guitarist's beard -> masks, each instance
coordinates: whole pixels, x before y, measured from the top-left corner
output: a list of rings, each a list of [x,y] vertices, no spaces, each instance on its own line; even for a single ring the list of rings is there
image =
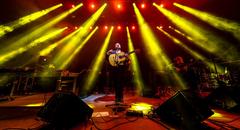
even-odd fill
[[[115,51],[120,51],[121,53],[121,48],[115,48]]]

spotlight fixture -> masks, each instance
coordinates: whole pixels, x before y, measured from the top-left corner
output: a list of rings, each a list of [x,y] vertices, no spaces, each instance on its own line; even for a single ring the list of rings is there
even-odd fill
[[[141,6],[142,10],[143,9],[146,7],[145,3],[142,3]]]
[[[108,26],[104,26],[104,29],[107,30],[108,28]]]
[[[90,6],[93,10],[95,8],[95,4],[91,4]]]
[[[117,8],[120,9],[122,8],[122,5],[121,4],[117,4]]]
[[[131,25],[131,29],[134,30],[137,28],[133,25],[132,27]]]
[[[116,27],[118,28],[116,29],[121,30],[121,26],[120,25]]]

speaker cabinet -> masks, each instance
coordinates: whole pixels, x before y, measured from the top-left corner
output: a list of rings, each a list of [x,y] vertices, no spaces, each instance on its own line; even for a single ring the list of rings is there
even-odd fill
[[[240,98],[239,94],[240,90],[240,86],[225,86],[225,85],[217,88],[210,93],[206,99],[207,102],[213,106],[222,108],[232,112],[240,112],[239,110],[240,106]]]
[[[72,93],[57,93],[53,95],[45,105],[44,107],[40,109],[40,110],[37,114],[37,116],[41,118],[45,121],[55,126],[57,127],[55,128],[70,128],[80,123],[83,123],[87,121],[91,118],[93,111],[93,109],[91,108],[78,97]]]
[[[201,125],[201,121],[205,120],[206,119],[213,114],[213,113],[206,103],[205,103],[198,97],[193,93],[191,91],[185,90],[183,91],[179,91],[172,97],[165,102],[156,109],[155,111],[160,118],[161,120],[174,127],[181,128],[185,130],[198,130]]]

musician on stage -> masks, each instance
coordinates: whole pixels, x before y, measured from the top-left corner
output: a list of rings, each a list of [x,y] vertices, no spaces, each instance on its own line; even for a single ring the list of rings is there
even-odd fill
[[[128,68],[130,62],[128,54],[122,51],[120,43],[115,43],[115,48],[108,51],[107,54],[108,62],[109,62],[110,80],[114,81],[113,82],[113,85],[115,89],[115,103],[123,103],[123,90],[125,79],[124,79],[127,72]]]
[[[187,86],[190,90],[196,91],[198,87],[199,81],[199,77],[196,71],[196,67],[194,65],[193,61],[189,62],[190,63],[185,63],[183,57],[179,56],[177,56],[174,60],[174,66],[175,70],[181,77],[185,82]]]

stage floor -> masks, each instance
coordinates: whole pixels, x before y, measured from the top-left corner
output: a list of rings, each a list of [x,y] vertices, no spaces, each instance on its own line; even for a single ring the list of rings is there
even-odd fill
[[[107,129],[111,128],[117,130],[160,130],[173,129],[171,126],[159,121],[155,121],[146,117],[148,116],[140,117],[133,116],[131,117],[126,117],[126,111],[114,112],[111,107],[106,107],[106,105],[114,104],[114,94],[94,94],[82,99],[82,100],[93,108],[94,110],[92,117],[93,120],[98,127],[102,129]],[[6,130],[15,128],[22,129],[34,129],[39,127],[44,123],[35,115],[54,93],[45,93],[43,94],[37,94],[25,96],[20,96],[11,101],[4,101],[0,102],[0,129]],[[213,110],[215,114],[208,119],[203,122],[213,129],[224,129],[222,128],[232,129],[236,128],[240,129],[240,114],[235,114],[219,109],[214,108]],[[157,98],[149,98],[136,95],[132,93],[124,93],[124,103],[128,105],[135,103],[144,103],[151,104],[155,109],[170,98],[172,96],[164,96]],[[90,122],[84,127],[80,126],[76,126],[74,129],[81,130],[79,129],[94,130],[98,130],[93,125],[92,121],[88,121]]]

